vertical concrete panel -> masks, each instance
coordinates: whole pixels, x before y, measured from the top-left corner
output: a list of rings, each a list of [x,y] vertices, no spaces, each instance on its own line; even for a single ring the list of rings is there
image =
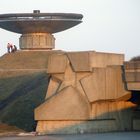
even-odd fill
[[[111,67],[107,67],[106,70],[106,98],[104,99],[116,99],[117,95],[117,76],[115,70]]]
[[[49,57],[48,62],[48,67],[47,72],[50,73],[56,74],[60,73],[64,73],[66,68],[66,66],[68,62],[68,60],[65,54],[54,54],[53,56],[53,54]]]
[[[67,55],[69,59],[73,69],[75,72],[79,72],[86,71],[84,72],[88,71],[91,71],[89,57],[89,53],[87,52],[71,52],[67,53]]]
[[[109,119],[109,109],[108,102],[95,102],[97,103],[93,103],[92,106],[92,114],[91,112],[92,116],[91,114],[92,119],[100,119],[98,120],[103,119]]]
[[[140,90],[140,83],[138,82],[130,82],[132,83],[127,83],[127,89],[130,90]]]
[[[95,90],[93,86],[94,86],[93,83],[93,78],[91,74],[90,76],[88,76],[82,79],[81,82],[83,88],[85,93],[86,93],[87,96],[89,101],[92,102],[98,100],[98,93],[94,92],[94,90]]]
[[[84,90],[87,96],[89,101],[92,102],[99,100],[103,100],[107,97],[105,97],[106,93],[105,94],[106,90],[105,87],[106,89],[105,81],[106,83],[105,77],[106,75],[105,70],[104,68],[100,69],[96,68],[98,69],[94,69],[94,71],[91,75],[86,77],[81,80],[81,83]]]

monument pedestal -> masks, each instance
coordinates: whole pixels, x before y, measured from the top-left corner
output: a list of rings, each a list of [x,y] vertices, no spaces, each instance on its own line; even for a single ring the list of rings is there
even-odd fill
[[[50,50],[54,49],[55,45],[55,39],[53,35],[48,33],[31,33],[29,34],[25,34],[21,35],[20,39],[19,40],[19,45],[21,49],[27,49],[25,50],[30,49],[30,50],[33,49],[46,49]]]

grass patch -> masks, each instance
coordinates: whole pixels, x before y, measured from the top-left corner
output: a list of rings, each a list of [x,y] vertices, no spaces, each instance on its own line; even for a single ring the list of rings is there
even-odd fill
[[[36,122],[34,120],[34,109],[44,101],[46,93],[48,82],[49,79],[46,73],[44,72],[37,72],[39,73],[34,73],[26,75],[19,76],[15,77],[15,75],[12,79],[12,77],[8,78],[0,79],[0,106],[2,106],[0,110],[0,122],[15,126],[26,131],[34,131],[36,126]]]

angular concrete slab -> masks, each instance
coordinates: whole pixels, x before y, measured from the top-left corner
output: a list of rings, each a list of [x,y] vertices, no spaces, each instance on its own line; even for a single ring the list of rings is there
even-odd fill
[[[81,81],[82,86],[87,96],[89,101],[92,102],[100,100],[118,100],[116,99],[123,100],[128,100],[130,97],[131,93],[125,89],[125,85],[122,78],[122,71],[121,66],[109,66],[105,68],[98,68],[94,69],[94,71],[91,75],[84,78]]]
[[[82,72],[91,71],[89,57],[89,53],[87,52],[70,52],[68,53],[67,54],[67,55],[69,59],[73,69],[75,72]]]
[[[100,119],[98,120],[105,119],[113,119],[115,118],[110,118],[109,115],[109,103],[107,102],[96,102],[92,104],[91,119]]]
[[[105,69],[103,68],[101,69],[94,69],[94,73],[93,73],[89,76],[86,77],[81,80],[81,83],[84,90],[87,96],[89,101],[92,102],[99,100],[105,99]]]
[[[64,134],[65,137],[65,134],[75,134],[77,135],[70,135],[71,139],[70,137],[70,140],[81,140],[83,137],[82,133],[83,134],[90,134],[90,140],[93,140],[93,138],[96,139],[94,136],[96,135],[94,133],[97,133],[99,135],[100,132],[110,132],[117,131],[118,129],[116,124],[116,120],[95,120],[77,121],[72,120],[70,121],[53,121],[49,120],[51,121],[39,121],[38,124],[37,128],[37,132],[44,134],[44,133],[51,134]],[[82,134],[81,135],[78,139],[77,136],[79,135],[76,134]],[[89,135],[87,135],[87,139],[89,140]],[[69,138],[64,138],[65,140]],[[91,134],[93,133],[93,136]],[[103,139],[105,138],[103,137],[102,137]]]
[[[49,98],[50,97],[55,94],[56,94],[57,91],[61,83],[61,81],[59,81],[56,79],[52,77],[50,80],[47,91],[46,98],[45,99]]]
[[[125,90],[125,84],[123,80],[122,73],[122,71],[121,66],[109,66],[108,68],[107,66],[106,73],[106,99],[114,99],[112,100],[120,98],[121,100],[125,99],[123,100],[127,100],[131,97],[129,96],[128,95],[132,94],[129,91],[128,92],[126,88]],[[125,98],[128,97],[128,99]]]
[[[112,100],[117,98],[118,91],[116,90],[118,90],[117,87],[118,89],[117,84],[118,77],[117,79],[116,69],[115,71],[114,67],[107,67],[106,70],[106,98],[104,99],[111,99]]]
[[[125,70],[132,69],[136,69],[134,70],[139,69],[140,69],[140,62],[138,61],[130,61],[128,62],[124,62],[124,68]]]
[[[101,67],[105,67],[109,65],[123,65],[124,59],[124,55],[122,54],[108,53],[94,52],[90,51],[89,53],[90,59],[90,64],[92,68]]]
[[[47,100],[41,105],[35,109],[35,120],[85,120],[89,119],[90,107],[88,103],[84,98],[76,89],[71,86],[69,87],[67,87],[48,100]],[[53,109],[52,107],[53,105]]]
[[[53,74],[53,77],[61,81],[65,80],[64,79],[64,74],[63,73],[61,74]]]
[[[80,72],[82,73],[77,73],[76,76],[76,87],[79,92],[85,97],[86,100],[87,98],[87,96],[83,89],[82,85],[80,81],[82,79],[85,77],[89,76],[90,75],[92,74],[89,72]]]
[[[131,130],[132,116],[132,112],[134,107],[136,107],[136,105],[130,102],[122,101],[115,102],[107,101],[99,101],[101,102],[96,102],[92,104],[91,119],[95,119],[100,121],[101,120],[107,120],[111,119],[112,120],[116,120],[116,126],[118,129],[119,130]]]
[[[140,82],[140,72],[134,71],[136,72],[125,72],[125,78],[126,82]]]
[[[140,82],[131,82],[127,83],[127,89],[130,90],[140,90]]]
[[[52,73],[50,74],[55,73],[53,74],[58,73],[56,74],[60,73],[64,73],[65,71],[68,60],[65,54],[63,53],[59,54],[53,54],[49,57],[48,62],[48,66],[47,73]]]
[[[67,64],[66,69],[64,75],[64,80],[63,80],[61,85],[60,86],[59,91],[68,86],[72,86],[75,87],[76,85],[76,74],[72,69],[70,64]]]

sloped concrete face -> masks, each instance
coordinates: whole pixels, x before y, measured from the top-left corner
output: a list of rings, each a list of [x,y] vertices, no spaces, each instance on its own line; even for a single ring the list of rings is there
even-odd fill
[[[114,131],[118,130],[119,131],[131,130],[132,111],[135,105],[126,101],[131,98],[131,93],[125,89],[125,84],[122,77],[123,73],[122,67],[123,61],[123,55],[119,54],[115,54],[92,52],[66,52],[49,55],[47,71],[51,76],[51,77],[46,96],[45,102],[35,109],[35,118],[38,122],[37,128],[37,132],[43,133],[54,134],[66,133],[68,134],[73,133],[88,132],[96,132],[95,128],[100,132]],[[130,115],[124,119],[123,115]],[[94,125],[93,127],[88,123],[90,122]],[[121,125],[123,120],[125,125]],[[115,117],[116,114],[119,117]]]
[[[89,114],[90,112],[90,108],[88,103],[84,98],[75,88],[71,87],[67,87],[60,91],[61,92],[56,93],[56,95],[45,101],[42,105],[35,109],[35,119],[38,120],[88,120],[90,116]],[[52,110],[52,106],[54,107]]]

